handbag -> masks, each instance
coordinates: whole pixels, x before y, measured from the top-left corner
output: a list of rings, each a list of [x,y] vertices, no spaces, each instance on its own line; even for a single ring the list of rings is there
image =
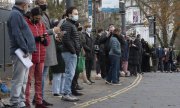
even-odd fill
[[[83,55],[83,51],[81,50],[80,54],[77,61],[76,72],[81,73],[84,71],[85,67],[85,57]]]
[[[3,93],[9,93],[10,91],[7,86],[6,84],[2,83],[0,83],[0,91]]]

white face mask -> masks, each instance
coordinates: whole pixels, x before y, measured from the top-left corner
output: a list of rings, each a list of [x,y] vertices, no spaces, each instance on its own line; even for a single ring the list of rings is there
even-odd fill
[[[92,29],[93,28],[88,28],[85,30],[89,33],[91,33]]]
[[[79,16],[77,15],[73,15],[72,18],[73,21],[78,21],[79,20]]]

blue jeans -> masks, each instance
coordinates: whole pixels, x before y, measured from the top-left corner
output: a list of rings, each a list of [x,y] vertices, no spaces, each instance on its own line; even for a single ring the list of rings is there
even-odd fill
[[[44,99],[45,86],[45,82],[49,71],[49,66],[44,66],[43,74],[42,79],[42,99]]]
[[[77,63],[77,55],[76,54],[72,54],[69,52],[63,52],[62,55],[63,58],[65,63],[65,77],[64,90],[63,90],[65,95],[70,95],[71,93],[71,86],[73,78],[75,74],[75,71]]]
[[[60,94],[58,93],[63,94],[65,93],[63,93],[65,78],[65,73],[54,73],[53,76],[52,86],[53,90],[53,94]]]
[[[120,57],[118,56],[113,55],[109,55],[110,64],[110,68],[108,73],[107,80],[108,82],[117,83],[119,82],[119,76],[120,62]]]

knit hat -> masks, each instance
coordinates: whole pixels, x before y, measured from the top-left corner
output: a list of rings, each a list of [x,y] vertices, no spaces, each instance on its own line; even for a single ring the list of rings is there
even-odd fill
[[[30,0],[15,0],[15,2],[19,2],[26,3],[30,3]]]
[[[32,16],[42,15],[42,9],[41,11],[40,7],[36,7],[32,9],[31,12]]]

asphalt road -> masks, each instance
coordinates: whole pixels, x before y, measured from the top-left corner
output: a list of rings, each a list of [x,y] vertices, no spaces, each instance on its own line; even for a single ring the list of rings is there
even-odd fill
[[[114,98],[109,99],[98,103],[96,103],[85,108],[180,108],[180,73],[147,73],[143,75],[143,79],[141,81],[139,85],[123,94],[120,95]]]

